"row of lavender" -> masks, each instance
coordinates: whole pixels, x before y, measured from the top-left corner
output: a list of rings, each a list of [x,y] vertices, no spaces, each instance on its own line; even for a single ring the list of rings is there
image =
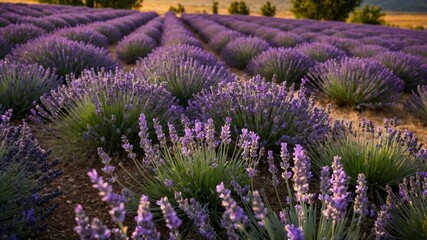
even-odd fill
[[[321,96],[327,96],[338,104],[355,106],[382,107],[393,104],[399,98],[403,91],[410,92],[427,83],[427,64],[425,56],[427,45],[424,45],[427,35],[413,31],[389,28],[370,28],[362,29],[357,25],[325,22],[325,26],[334,30],[336,36],[325,36],[320,33],[314,37],[308,37],[291,32],[305,21],[292,21],[280,19],[270,20],[268,26],[260,25],[266,22],[265,18],[244,17],[240,16],[200,15],[193,15],[187,14],[182,17],[191,27],[197,31],[213,50],[218,52],[229,66],[244,69],[253,75],[259,74],[269,80],[274,79],[279,82],[286,81],[288,85],[294,83],[298,85],[303,81],[311,91]],[[423,88],[419,88],[418,93],[414,93],[413,98],[405,106],[425,123],[425,114],[415,108],[414,104],[420,100],[419,95],[425,94]],[[310,25],[321,24],[308,21],[305,28],[315,34],[317,28]],[[371,37],[361,38],[366,34],[372,34],[383,40],[370,42]],[[410,48],[404,48],[406,43],[421,44]],[[420,56],[411,55],[413,49],[417,49]],[[400,40],[390,37],[394,33]],[[394,51],[399,49],[410,52]],[[387,36],[387,40],[382,39]]]

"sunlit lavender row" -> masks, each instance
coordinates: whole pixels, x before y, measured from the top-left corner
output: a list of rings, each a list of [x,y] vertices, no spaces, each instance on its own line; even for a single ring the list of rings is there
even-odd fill
[[[88,179],[110,209],[109,224],[95,216],[87,216],[83,205],[78,204],[70,214],[75,215],[74,238],[89,239],[292,239],[423,239],[427,234],[427,153],[422,142],[412,131],[399,129],[399,119],[384,119],[384,126],[377,126],[366,118],[356,122],[332,119],[331,104],[359,109],[387,109],[397,103],[421,122],[427,123],[427,32],[322,21],[297,20],[229,15],[183,14],[179,17],[169,11],[163,17],[153,12],[44,5],[6,4],[0,3],[0,18],[0,239],[34,238],[46,230],[46,219],[57,209],[52,200],[64,193],[51,185],[71,166],[88,173]],[[129,226],[125,226],[126,217],[136,220]],[[318,100],[331,103],[323,106]]]

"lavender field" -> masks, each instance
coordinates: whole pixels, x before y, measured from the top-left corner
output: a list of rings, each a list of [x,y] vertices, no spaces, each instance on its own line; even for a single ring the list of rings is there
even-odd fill
[[[168,11],[163,17],[155,12],[147,12],[52,5],[0,4],[0,239],[369,239],[427,239],[427,152],[425,148],[427,116],[427,32],[379,26],[325,21],[301,20],[233,15],[183,14],[179,17]]]

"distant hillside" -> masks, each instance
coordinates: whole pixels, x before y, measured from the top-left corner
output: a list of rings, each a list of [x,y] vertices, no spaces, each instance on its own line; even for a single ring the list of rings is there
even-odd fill
[[[366,0],[362,3],[364,4],[377,5],[381,6],[384,10],[389,11],[410,12],[423,12],[427,13],[427,1],[425,0]]]

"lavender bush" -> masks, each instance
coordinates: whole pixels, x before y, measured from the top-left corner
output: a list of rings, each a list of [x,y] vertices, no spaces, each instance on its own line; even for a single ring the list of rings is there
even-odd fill
[[[134,34],[129,36],[122,39],[118,44],[116,50],[118,58],[126,63],[130,64],[135,62],[138,58],[143,58],[147,56],[158,44],[150,37],[144,34]]]
[[[183,59],[188,60],[192,59],[199,62],[200,64],[213,67],[216,66],[221,67],[225,65],[218,61],[215,55],[195,46],[187,45],[176,45],[174,46],[157,48],[156,50],[151,53],[147,59],[150,59],[150,61],[157,61],[158,63],[167,62],[172,62],[176,59]]]
[[[413,91],[410,98],[405,102],[404,107],[405,111],[409,114],[415,117],[424,123],[427,123],[427,87],[426,85],[422,85],[417,87],[417,91]]]
[[[386,52],[390,51],[390,50],[382,46],[376,45],[360,45],[350,50],[350,54],[355,57],[366,58],[370,58],[375,56],[379,54],[382,54]]]
[[[304,42],[304,39],[297,34],[290,32],[280,32],[269,40],[269,41],[273,46],[280,47],[288,48],[289,47],[294,47]]]
[[[412,176],[408,179],[404,179],[399,185],[399,194],[391,193],[389,196],[391,200],[390,208],[389,212],[391,220],[388,223],[386,227],[388,234],[395,239],[424,239],[427,235],[427,226],[425,222],[427,214],[427,176],[426,172],[420,172],[415,175],[417,176]]]
[[[192,224],[196,225],[200,234],[203,238],[213,239],[216,235],[212,228],[215,227],[219,230],[217,234],[221,234],[221,230],[217,228],[220,225],[220,216],[223,211],[219,209],[221,200],[213,190],[218,183],[223,182],[226,187],[249,184],[252,171],[259,160],[258,145],[259,137],[254,133],[242,128],[242,133],[237,141],[239,146],[234,150],[234,154],[230,156],[229,151],[231,141],[230,120],[227,121],[220,132],[215,132],[215,127],[212,118],[205,122],[196,120],[193,126],[186,124],[183,136],[178,136],[173,125],[169,123],[169,138],[164,134],[163,129],[158,120],[154,119],[157,137],[159,144],[153,145],[153,140],[148,137],[146,117],[142,114],[139,121],[140,129],[140,146],[145,154],[141,159],[136,157],[133,146],[124,138],[123,147],[139,171],[133,178],[135,182],[124,183],[118,178],[119,182],[138,198],[127,205],[137,205],[139,195],[144,194],[151,199],[159,199],[165,196],[169,199],[177,214],[183,221],[180,230],[184,236],[189,231]],[[99,153],[106,166],[102,169],[116,179],[115,173],[110,170],[115,168],[109,164],[110,158],[99,148]],[[153,209],[154,219],[159,219],[159,208]],[[196,202],[199,209],[194,209]],[[203,211],[205,216],[200,216]],[[218,140],[217,136],[221,136]]]
[[[1,59],[5,56],[11,51],[12,47],[11,45],[7,40],[0,36],[0,59]]]
[[[418,85],[423,85],[427,84],[427,67],[420,58],[401,52],[384,52],[386,53],[381,53],[375,56],[374,58],[383,64],[388,68],[393,71],[393,73],[405,82],[405,91],[410,91],[415,90]]]
[[[309,154],[316,173],[320,174],[320,167],[331,164],[331,158],[339,154],[341,156],[344,169],[351,178],[350,183],[354,187],[356,184],[357,174],[362,173],[366,176],[367,185],[372,193],[379,192],[385,185],[396,186],[397,183],[412,175],[424,164],[425,154],[413,133],[407,130],[403,131],[393,129],[397,124],[397,120],[386,120],[383,128],[377,128],[372,122],[363,119],[358,126],[354,128],[352,122],[336,122],[333,129],[324,142],[315,144],[309,150]]]
[[[375,61],[367,59],[351,58],[344,58],[341,60],[330,60],[324,63],[317,65],[308,72],[308,77],[304,78],[307,83],[307,87],[312,91],[321,95],[326,96],[334,101],[339,105],[346,105],[360,107],[372,107],[370,108],[383,107],[392,104],[399,98],[404,88],[404,82],[398,78],[388,69],[381,64]]]
[[[229,31],[223,31],[216,34],[211,38],[209,40],[209,45],[212,49],[212,50],[216,52],[220,52],[229,42],[240,37],[244,37],[243,36],[242,34],[232,30],[227,30]]]
[[[33,105],[33,102],[38,100],[40,97],[61,84],[62,80],[58,78],[54,72],[49,69],[45,69],[36,64],[32,65],[25,65],[17,63],[12,63],[6,60],[4,61],[0,61],[0,102],[3,107],[7,109],[13,109],[15,113],[14,117],[18,119],[22,118],[29,112]]]
[[[402,49],[402,51],[408,54],[409,54],[420,57],[422,59],[423,59],[424,64],[427,64],[427,45],[409,45],[411,46],[406,46],[406,47]]]
[[[72,41],[64,38],[57,37],[52,35],[47,37],[39,38],[26,44],[12,50],[11,54],[7,57],[13,61],[17,61],[26,64],[38,64],[46,68],[55,68],[58,75],[63,76],[71,73],[78,77],[84,69],[97,68],[103,68],[107,70],[113,69],[118,65],[113,60],[106,49],[97,48],[95,46]]]
[[[317,62],[324,62],[330,59],[339,59],[347,55],[346,54],[346,53],[332,45],[323,43],[319,43],[315,42],[316,43],[310,43],[299,45],[298,47],[294,48],[299,51],[306,56]]]
[[[139,61],[135,71],[144,78],[154,83],[165,83],[167,90],[174,96],[180,100],[180,104],[186,106],[189,99],[204,89],[208,89],[210,86],[215,87],[220,82],[229,82],[234,80],[235,76],[227,69],[223,67],[209,66],[204,65],[197,61],[192,59],[186,59],[182,56],[181,58],[169,59],[165,61],[161,61],[157,58],[149,58],[143,61]]]
[[[73,41],[80,42],[87,44],[91,44],[97,47],[103,48],[107,48],[108,46],[108,41],[106,37],[100,33],[97,32],[89,28],[85,27],[78,27],[74,28],[69,28],[57,31],[55,34]]]
[[[269,44],[265,41],[259,38],[253,37],[240,37],[228,43],[225,47],[221,52],[222,59],[226,62],[228,66],[241,69],[246,67],[250,60],[269,48]]]
[[[34,26],[30,24],[19,24],[15,25],[9,25],[6,27],[0,29],[0,35],[6,40],[13,46],[15,46],[19,44],[22,44],[32,39],[34,39],[46,33],[44,30]]]
[[[307,71],[314,66],[314,62],[310,58],[305,56],[300,52],[296,50],[292,49],[278,48],[280,49],[271,48],[252,59],[248,64],[247,68],[250,73],[254,75],[258,74],[265,78],[269,81],[273,79],[280,83],[285,82],[289,86],[295,83],[299,84],[302,77],[306,75]]]
[[[112,44],[118,42],[123,36],[119,29],[116,27],[115,26],[103,23],[97,23],[89,26],[89,27],[93,28],[95,31],[105,36],[108,40],[108,44]]]
[[[217,128],[223,125],[229,116],[234,120],[231,122],[232,130],[245,128],[258,133],[262,146],[277,146],[280,142],[285,141],[291,144],[299,143],[303,144],[321,139],[328,130],[328,125],[329,117],[325,110],[314,106],[314,100],[306,96],[305,88],[302,86],[300,90],[296,93],[292,88],[288,88],[283,84],[277,84],[269,82],[265,82],[259,75],[249,80],[239,79],[233,82],[225,83],[220,83],[217,89],[204,90],[199,94],[194,97],[194,101],[190,101],[189,105],[188,112],[197,118],[207,119],[212,118]],[[237,131],[232,131],[233,136],[236,136]]]
[[[132,144],[137,143],[138,133],[138,119],[141,112],[152,118],[158,118],[161,123],[169,122],[173,123],[180,119],[180,108],[175,105],[177,101],[164,88],[158,85],[150,84],[144,79],[138,78],[133,72],[127,73],[117,69],[115,73],[102,71],[97,73],[85,69],[80,78],[69,79],[69,84],[51,92],[51,96],[40,98],[41,104],[35,107],[32,119],[39,124],[38,131],[43,131],[45,141],[51,145],[55,154],[62,154],[65,162],[73,160],[75,154],[77,161],[96,153],[96,147],[102,147],[109,153],[120,154],[122,151],[120,146],[121,136],[126,135]],[[155,133],[151,125],[150,132]],[[65,146],[63,142],[69,143]]]
[[[52,189],[49,185],[62,173],[56,167],[58,161],[49,161],[50,152],[43,150],[33,136],[29,127],[26,123],[16,126],[11,125],[9,121],[11,117],[11,111],[7,111],[1,118],[0,123],[0,137],[1,141],[0,148],[0,238],[5,239],[22,239],[30,238],[31,235],[37,235],[46,228],[45,220],[50,216],[57,206],[54,204],[48,204],[51,200],[61,194],[61,189]]]

